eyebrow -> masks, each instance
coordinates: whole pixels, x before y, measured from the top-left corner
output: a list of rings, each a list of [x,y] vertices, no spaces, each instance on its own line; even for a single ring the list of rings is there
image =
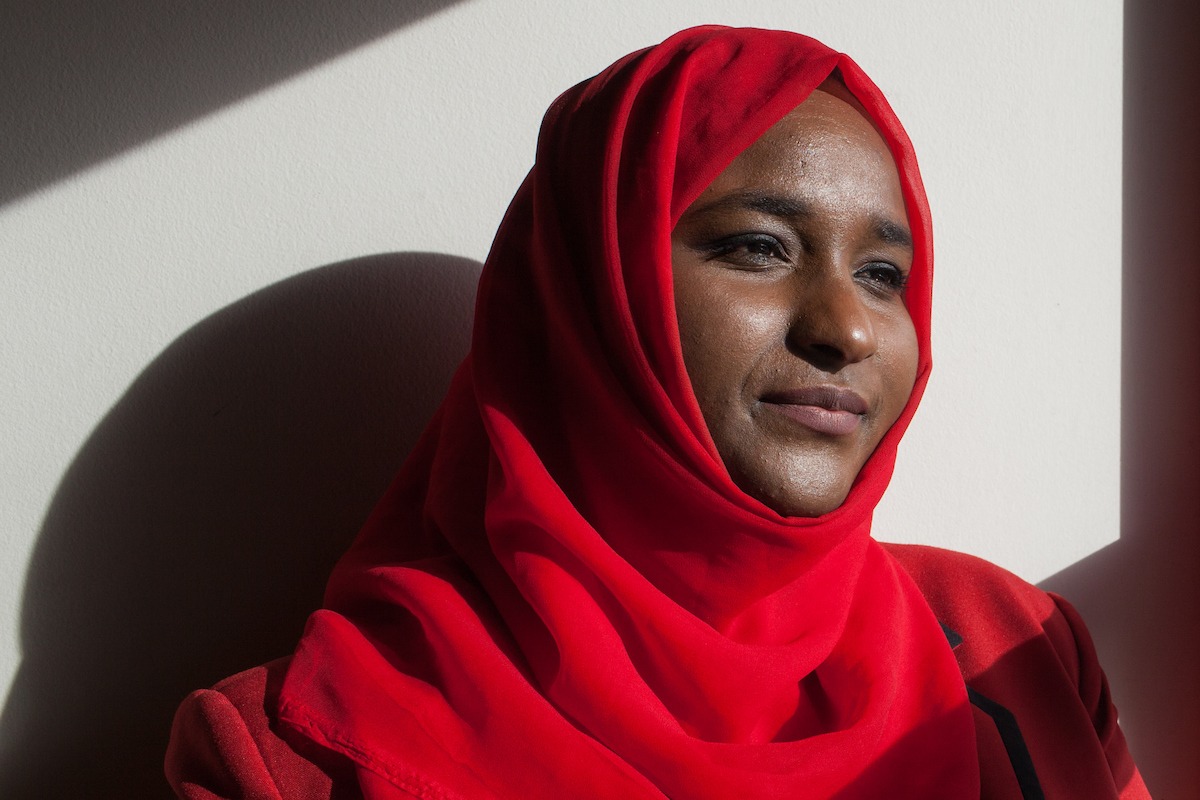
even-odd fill
[[[707,213],[732,208],[753,210],[773,216],[784,218],[791,217],[808,217],[813,214],[809,205],[803,201],[778,195],[755,192],[737,192],[723,197],[699,209],[700,213]]]
[[[697,210],[703,214],[730,208],[747,209],[780,218],[806,218],[814,215],[811,206],[803,200],[779,195],[756,192],[738,192],[723,197]],[[885,217],[877,215],[871,220],[871,235],[883,244],[913,249],[913,238],[907,227]]]
[[[877,217],[872,227],[874,236],[883,243],[903,247],[913,250],[913,241],[910,231],[905,227],[885,218]]]

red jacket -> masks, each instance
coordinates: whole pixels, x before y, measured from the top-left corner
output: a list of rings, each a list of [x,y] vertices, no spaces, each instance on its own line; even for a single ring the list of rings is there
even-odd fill
[[[974,712],[984,800],[1059,798],[1136,800],[1150,797],[1127,749],[1092,641],[1080,617],[1069,604],[978,558],[929,547],[888,545],[887,549],[913,577],[945,629],[966,681]],[[289,659],[281,659],[239,674],[189,696],[178,710],[166,759],[167,778],[180,797],[195,800],[218,798],[355,798],[368,789],[373,796],[404,798],[414,797],[335,754],[301,741],[290,742],[275,724],[274,702]],[[427,798],[443,798],[442,792],[430,791]]]

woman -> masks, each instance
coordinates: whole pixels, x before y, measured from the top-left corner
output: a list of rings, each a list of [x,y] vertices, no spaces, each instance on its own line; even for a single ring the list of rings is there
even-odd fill
[[[1084,627],[1067,604],[982,561],[929,548],[881,546],[870,538],[870,521],[929,373],[930,220],[910,143],[879,91],[852,61],[805,37],[781,32],[700,27],[628,57],[562,96],[546,114],[535,166],[508,210],[481,278],[472,349],[420,444],[332,577],[326,595],[293,656],[189,697],[177,717],[166,770],[180,796],[435,798],[1145,797]]]

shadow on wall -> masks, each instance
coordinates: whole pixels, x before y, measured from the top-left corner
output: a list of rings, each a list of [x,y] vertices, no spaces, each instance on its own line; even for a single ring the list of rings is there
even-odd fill
[[[188,3],[141,0],[96,3],[85,0],[9,0],[0,9],[0,73],[6,77],[0,89],[0,206],[6,203],[462,0],[359,0],[353,3],[301,1],[285,3]]]
[[[1195,246],[1200,213],[1200,108],[1194,100],[1200,85],[1200,6],[1192,0],[1125,0],[1122,424],[1121,540],[1048,579],[1041,585],[1069,597],[1089,620],[1134,752],[1155,798],[1200,798],[1200,730],[1195,722],[1200,716],[1200,493],[1200,416],[1197,412],[1200,383],[1200,253]]]
[[[0,797],[12,800],[52,797],[145,798],[169,796],[161,766],[173,710],[189,691],[292,650],[308,613],[319,605],[325,579],[431,416],[469,344],[470,318],[479,263],[445,255],[408,253],[369,257],[309,271],[262,290],[207,318],[175,341],[139,376],[90,437],[61,481],[38,540],[27,579],[22,622],[22,663],[0,722]]]

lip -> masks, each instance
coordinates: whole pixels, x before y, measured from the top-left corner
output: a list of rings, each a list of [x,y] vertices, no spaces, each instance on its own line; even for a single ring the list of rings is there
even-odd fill
[[[818,433],[830,436],[845,436],[856,432],[869,408],[867,402],[854,391],[834,386],[816,386],[769,393],[760,398],[763,404]]]

